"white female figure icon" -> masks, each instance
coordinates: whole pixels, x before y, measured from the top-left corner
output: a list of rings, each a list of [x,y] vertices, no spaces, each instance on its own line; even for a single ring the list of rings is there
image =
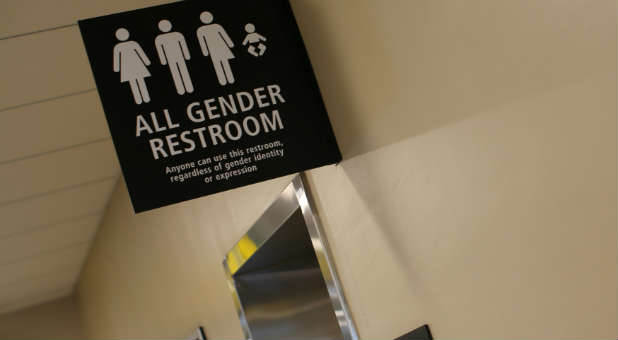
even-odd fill
[[[114,55],[113,68],[114,72],[120,72],[121,82],[129,82],[134,98],[136,104],[146,103],[150,102],[150,97],[145,82],[144,78],[152,76],[145,66],[151,65],[150,61],[138,43],[134,41],[127,41],[129,37],[129,32],[124,28],[119,28],[116,32],[116,37],[120,42],[114,46]]]
[[[223,28],[223,27],[217,24],[212,24],[213,18],[211,12],[203,11],[200,16],[201,21],[206,25],[200,27],[197,31],[197,36],[204,56],[210,56],[214,66],[219,83],[223,86],[234,83],[235,81],[230,65],[229,60],[235,58],[230,49],[234,47],[234,44]]]

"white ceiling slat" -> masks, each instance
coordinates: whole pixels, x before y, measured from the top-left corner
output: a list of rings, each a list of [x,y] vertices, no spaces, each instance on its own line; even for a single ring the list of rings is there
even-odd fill
[[[36,230],[18,234],[14,234],[0,239],[0,265],[17,261],[41,254],[56,251],[71,246],[90,241],[94,237],[100,218],[99,216],[92,216],[46,228],[41,228]]]
[[[0,226],[0,235],[10,234],[44,225],[46,225],[69,219],[74,216],[87,214],[95,212],[99,212],[103,210],[112,191],[118,179],[110,179],[105,181],[99,182],[52,194],[38,197],[28,200],[0,206],[0,216],[4,222]]]
[[[40,256],[33,257],[22,261],[13,262],[8,264],[0,265],[0,287],[7,285],[28,281],[52,273],[62,271],[74,271],[76,277],[80,271],[83,261],[89,250],[89,244],[83,244]]]
[[[0,25],[0,150],[0,284],[0,314],[52,300],[71,294],[107,203],[120,175],[118,163],[88,62],[76,20],[169,2],[158,0],[118,0],[96,1],[70,0],[0,0],[0,11],[3,15]]]
[[[73,290],[73,285],[67,285],[56,290],[48,290],[44,287],[33,292],[25,296],[6,301],[0,302],[0,314],[10,313],[14,311],[57,299],[63,298],[69,296]]]
[[[78,92],[95,87],[83,44],[77,26],[31,35],[13,39],[0,40],[0,73],[3,79],[0,83],[0,110],[7,108],[45,99]]]
[[[100,103],[97,93],[95,91],[83,94],[26,106],[11,110],[0,112],[0,145],[5,146],[0,149],[0,163],[26,156],[38,154],[110,137],[109,130]]]
[[[86,145],[76,148],[48,154],[42,156],[9,163],[0,166],[0,204],[76,185],[119,175],[119,167],[111,140]]]
[[[0,24],[0,38],[10,36],[76,23],[80,19],[103,15],[165,3],[172,1],[152,0],[117,0],[95,1],[73,0],[3,0],[0,9],[4,17]]]
[[[72,289],[73,284],[74,284],[72,275],[60,272],[55,275],[50,275],[33,280],[28,281],[20,284],[8,285],[0,287],[0,309],[6,309],[18,304],[24,306],[24,300],[31,303],[32,300],[36,301],[42,298],[49,298],[49,295],[56,295],[62,292],[66,291],[67,287]]]
[[[36,280],[31,280],[26,283],[11,285],[7,285],[0,288],[0,301],[7,302],[14,301],[18,297],[33,295],[32,293],[39,291],[43,288],[48,291],[57,291],[73,284],[71,275],[62,275],[65,273],[57,273],[57,275],[51,275],[40,278]]]

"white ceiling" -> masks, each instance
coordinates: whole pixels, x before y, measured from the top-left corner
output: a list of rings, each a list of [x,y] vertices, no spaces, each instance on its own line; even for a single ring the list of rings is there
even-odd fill
[[[168,1],[126,0],[88,1],[82,0],[2,0],[0,6],[0,143],[0,313],[5,313],[65,296],[71,294],[101,219],[111,192],[120,175],[119,167],[76,23],[80,19],[163,3]]]

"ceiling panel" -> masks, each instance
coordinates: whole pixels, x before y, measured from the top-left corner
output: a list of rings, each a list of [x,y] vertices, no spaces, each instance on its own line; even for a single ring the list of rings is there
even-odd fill
[[[21,201],[10,204],[0,205],[0,217],[3,221],[0,225],[0,235],[5,235],[54,223],[58,223],[64,220],[73,218],[77,216],[103,211],[115,184],[118,179],[110,179],[103,181],[82,186],[76,188],[34,198],[29,200]]]
[[[0,314],[9,313],[21,309],[57,299],[63,298],[69,296],[72,292],[74,287],[72,285],[68,286],[65,286],[57,290],[48,291],[45,287],[34,292],[22,297],[16,297],[10,300],[0,302]]]
[[[150,0],[108,0],[104,1],[66,0],[3,0],[0,5],[0,10],[3,14],[3,19],[0,23],[0,38],[69,24],[76,23],[77,20],[102,15],[170,2],[172,1]]]
[[[47,98],[64,95],[94,88],[94,82],[79,32],[77,27],[70,27],[12,39],[0,40],[0,73],[3,79],[0,83],[0,110],[6,108]]]
[[[16,109],[0,112],[0,145],[5,146],[0,149],[0,165],[5,162],[27,156],[43,153],[110,137],[109,133],[98,95],[95,91],[82,94],[22,107]]]
[[[0,287],[7,285],[26,281],[60,271],[65,272],[73,271],[76,277],[80,271],[83,261],[89,250],[89,244],[81,244],[40,256],[32,257],[22,260],[0,265]]]
[[[0,204],[22,199],[31,196],[106,178],[117,177],[120,172],[113,145],[110,139],[104,141],[62,151],[46,154],[39,157],[31,158],[0,165],[0,186],[2,190],[0,194]]]
[[[14,304],[20,300],[36,298],[38,296],[50,293],[55,294],[60,291],[64,291],[68,288],[72,288],[74,279],[71,274],[66,274],[63,272],[59,272],[54,275],[48,275],[35,280],[31,280],[17,284],[11,284],[0,287],[0,309],[1,306]]]
[[[30,257],[45,253],[49,253],[82,243],[88,242],[93,238],[101,216],[90,216],[84,218],[63,223],[50,227],[37,229],[32,231],[10,235],[0,239],[0,265],[22,260]]]
[[[0,164],[0,288],[0,314],[68,295],[72,291],[109,198],[120,174],[119,167],[94,83],[76,20],[167,2],[152,0],[118,0],[96,1],[74,0],[0,0],[0,52]]]

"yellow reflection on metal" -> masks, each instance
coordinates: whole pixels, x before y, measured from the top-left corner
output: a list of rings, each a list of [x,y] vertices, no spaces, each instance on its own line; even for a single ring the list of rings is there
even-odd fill
[[[246,235],[239,240],[239,241],[228,253],[226,257],[229,271],[233,276],[238,270],[257,250],[257,246],[253,240]]]

